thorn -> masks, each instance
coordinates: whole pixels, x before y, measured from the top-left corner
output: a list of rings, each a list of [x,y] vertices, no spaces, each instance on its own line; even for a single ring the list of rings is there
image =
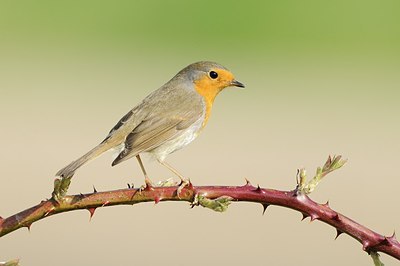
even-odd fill
[[[257,193],[265,193],[263,189],[262,190],[258,184],[257,187],[255,190],[252,191],[255,191]]]
[[[128,189],[131,189],[131,186],[128,182],[127,187],[128,185]]]
[[[159,196],[157,196],[154,198],[155,204],[158,204],[160,201],[161,200]]]
[[[384,237],[382,240],[379,244],[382,245],[388,246],[392,246],[392,242],[391,244],[388,237]]]
[[[94,207],[86,209],[89,211],[90,215],[90,220],[88,221],[91,221],[92,217],[93,217],[96,210],[96,207]]]
[[[194,201],[190,203],[190,208],[193,209],[195,207],[200,206],[200,203],[198,201]]]
[[[319,219],[319,216],[315,214],[311,214],[310,218],[310,222],[315,221],[313,220]]]
[[[44,216],[45,217],[52,213],[55,209],[55,207],[53,207],[45,213]]]
[[[141,190],[144,191],[150,191],[154,190],[153,186],[150,184],[146,184],[146,186]]]
[[[83,198],[85,198],[85,195],[82,193],[80,193],[80,197]]]
[[[338,221],[340,221],[340,218],[338,213],[336,212],[334,212],[331,218],[332,219]]]
[[[329,200],[324,204],[321,205],[328,208],[330,208],[329,201]]]
[[[93,184],[93,193],[97,193],[98,192]]]
[[[302,217],[301,221],[305,220],[308,216],[309,218],[309,215],[305,213],[302,213],[303,216]]]
[[[106,203],[105,201],[101,207],[103,207],[109,204],[110,202],[111,201],[106,201]]]
[[[31,227],[32,223],[28,224],[26,226],[29,232],[31,232]]]
[[[246,184],[243,186],[252,186],[251,182],[246,178],[245,179]]]
[[[342,234],[344,233],[338,229],[336,229],[336,235],[335,240]]]
[[[270,205],[271,204],[264,203],[262,204],[263,208],[263,213],[262,213],[264,216],[265,212]]]
[[[388,237],[389,240],[396,241],[397,243],[397,240],[396,235],[395,230],[392,235],[393,236]]]

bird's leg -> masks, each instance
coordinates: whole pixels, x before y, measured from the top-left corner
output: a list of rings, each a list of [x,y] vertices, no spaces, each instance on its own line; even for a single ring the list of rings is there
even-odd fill
[[[150,188],[153,187],[153,183],[152,182],[148,176],[141,159],[140,155],[138,155],[140,154],[136,155],[136,157],[141,168],[145,178],[145,185],[146,183],[145,187],[140,189],[141,190],[142,190],[146,187]]]
[[[181,182],[177,190],[177,191],[178,198],[182,190],[185,186],[189,185],[190,181],[189,180],[184,178],[176,169],[164,161],[158,160],[158,162],[167,168],[177,176],[180,178]]]

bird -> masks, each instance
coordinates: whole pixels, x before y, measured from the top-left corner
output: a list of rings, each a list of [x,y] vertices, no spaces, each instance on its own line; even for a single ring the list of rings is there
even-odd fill
[[[119,120],[117,124],[111,129],[105,139],[95,147],[57,172],[56,176],[64,178],[72,178],[77,169],[109,150],[115,150],[120,151],[112,163],[113,167],[135,156],[145,177],[145,187],[152,187],[153,184],[146,171],[140,156],[143,152],[154,156],[159,163],[167,168],[182,180],[178,189],[178,195],[184,186],[190,182],[165,160],[168,155],[186,146],[194,140],[208,123],[215,98],[225,87],[234,87],[245,88],[244,84],[236,80],[233,74],[225,67],[217,63],[209,61],[199,61],[185,67],[166,83],[151,93]]]

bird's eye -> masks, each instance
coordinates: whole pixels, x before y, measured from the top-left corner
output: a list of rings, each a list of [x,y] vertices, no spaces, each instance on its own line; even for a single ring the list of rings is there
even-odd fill
[[[218,73],[214,71],[210,71],[209,74],[209,75],[212,79],[216,79],[218,77]]]

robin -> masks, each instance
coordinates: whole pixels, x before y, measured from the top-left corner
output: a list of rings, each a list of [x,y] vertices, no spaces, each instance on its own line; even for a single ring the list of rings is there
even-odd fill
[[[57,176],[64,178],[71,178],[77,169],[110,149],[119,149],[119,154],[111,164],[114,166],[132,157],[136,157],[144,175],[146,186],[151,187],[152,183],[148,176],[141,159],[140,154],[149,153],[155,157],[159,163],[166,167],[182,180],[178,190],[178,196],[181,189],[189,182],[174,168],[165,162],[165,158],[170,154],[184,147],[193,141],[207,124],[215,98],[224,88],[233,86],[244,88],[244,84],[237,81],[229,70],[217,63],[205,61],[201,61],[192,64],[184,68],[169,81],[149,95],[140,103],[126,114],[111,130],[105,139],[97,146],[79,158],[57,172]]]

